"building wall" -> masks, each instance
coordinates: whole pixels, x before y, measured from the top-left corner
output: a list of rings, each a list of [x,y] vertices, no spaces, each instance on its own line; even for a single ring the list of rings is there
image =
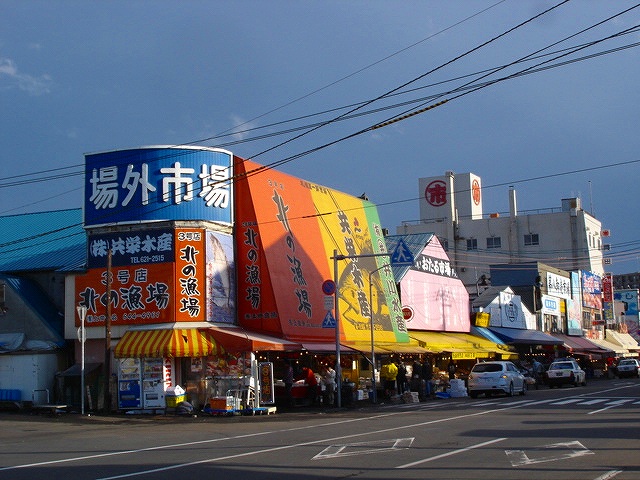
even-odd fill
[[[538,260],[564,270],[585,270],[603,275],[602,255],[601,222],[582,209],[579,198],[562,199],[562,208],[519,215],[517,211],[515,190],[509,189],[510,212],[505,215],[497,214],[485,215],[472,208],[473,199],[469,188],[461,188],[460,192],[456,192],[451,197],[441,198],[446,204],[439,206],[429,205],[423,194],[420,201],[421,220],[417,222],[406,223],[396,228],[398,234],[420,233],[431,232],[436,234],[444,245],[462,280],[471,293],[481,275],[488,275],[489,264],[506,263],[517,263]],[[420,190],[440,178],[447,185],[455,185],[457,176],[449,173],[444,177],[433,177],[419,180]],[[525,234],[530,242],[536,234],[537,245],[525,245]],[[470,215],[462,215],[456,205],[463,204]],[[462,177],[466,186],[472,174],[463,174]],[[472,250],[468,250],[468,242],[472,244]]]

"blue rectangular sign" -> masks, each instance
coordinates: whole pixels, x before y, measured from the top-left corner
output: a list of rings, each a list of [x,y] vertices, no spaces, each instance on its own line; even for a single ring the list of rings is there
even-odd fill
[[[85,155],[85,226],[104,225],[132,222],[171,220],[203,220],[232,224],[232,154],[228,151],[203,147],[146,147],[137,149],[121,150]]]

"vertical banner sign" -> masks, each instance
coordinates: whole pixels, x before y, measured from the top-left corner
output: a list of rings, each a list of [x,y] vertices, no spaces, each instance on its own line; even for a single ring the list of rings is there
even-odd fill
[[[607,323],[613,322],[615,319],[614,311],[613,290],[613,277],[612,273],[605,273],[602,279],[603,307],[603,312],[604,318]]]
[[[260,404],[271,404],[275,403],[274,381],[273,370],[273,362],[263,362],[259,364],[260,386]]]
[[[205,291],[205,235],[203,229],[176,229],[176,245],[175,258],[176,272],[175,295],[177,299],[176,312],[176,321],[204,321],[206,316]]]

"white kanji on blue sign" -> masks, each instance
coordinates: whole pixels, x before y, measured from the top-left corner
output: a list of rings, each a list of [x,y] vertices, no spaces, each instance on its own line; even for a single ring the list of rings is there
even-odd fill
[[[411,251],[406,244],[403,239],[400,239],[394,250],[391,255],[390,259],[393,266],[410,266],[414,264],[414,257]]]
[[[322,324],[322,328],[335,328],[336,326],[336,321],[334,317],[333,316],[331,311],[327,311]]]

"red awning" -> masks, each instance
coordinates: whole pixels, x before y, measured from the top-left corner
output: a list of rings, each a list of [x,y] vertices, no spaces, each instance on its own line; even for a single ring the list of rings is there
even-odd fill
[[[248,331],[238,327],[212,327],[202,330],[209,335],[227,351],[236,352],[259,351],[301,351],[303,348],[301,344],[282,339]]]

